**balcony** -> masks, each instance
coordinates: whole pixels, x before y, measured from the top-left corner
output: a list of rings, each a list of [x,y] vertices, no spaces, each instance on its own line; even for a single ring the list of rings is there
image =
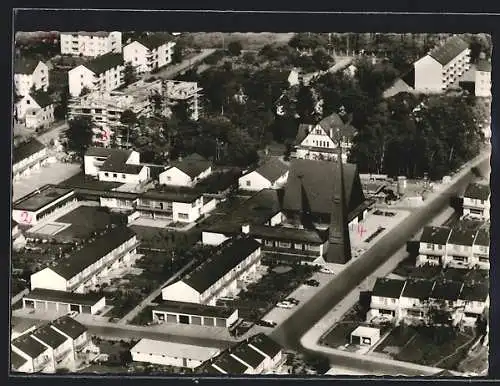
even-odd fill
[[[172,215],[173,213],[172,207],[170,206],[168,206],[164,208],[157,206],[152,206],[144,204],[139,203],[137,204],[136,205],[136,209],[139,210],[143,210],[153,212],[160,212]]]

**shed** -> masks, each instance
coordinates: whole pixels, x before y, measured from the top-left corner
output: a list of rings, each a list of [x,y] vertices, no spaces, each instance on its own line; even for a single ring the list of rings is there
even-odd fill
[[[380,337],[380,330],[379,328],[364,326],[359,326],[351,333],[350,342],[351,344],[355,344],[363,346],[372,346],[379,341]]]

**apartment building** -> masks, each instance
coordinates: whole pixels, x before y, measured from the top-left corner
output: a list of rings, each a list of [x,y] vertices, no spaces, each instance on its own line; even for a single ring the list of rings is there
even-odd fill
[[[27,128],[36,129],[42,127],[49,127],[54,121],[54,103],[48,94],[43,91],[38,91],[31,94],[28,94],[21,98],[16,104],[15,108],[16,118],[18,123],[24,123]]]
[[[279,157],[273,157],[255,169],[248,172],[238,179],[239,190],[259,191],[263,189],[279,189],[285,185],[288,177],[288,167]]]
[[[118,31],[107,32],[101,31],[90,32],[82,31],[77,32],[61,32],[60,37],[60,47],[62,55],[80,56],[89,57],[97,57],[109,53],[121,53],[122,49],[122,33]]]
[[[189,82],[167,79],[169,80],[165,80],[164,87],[165,90],[164,95],[167,107],[172,111],[172,108],[180,103],[184,103],[186,107],[191,120],[197,121],[201,113],[201,107],[199,99],[203,89],[199,87],[197,82]]]
[[[47,267],[31,275],[31,289],[42,289],[80,293],[84,293],[95,284],[97,283],[99,278],[105,277],[111,271],[121,266],[130,266],[136,253],[136,249],[139,244],[135,233],[127,227],[117,227],[105,234],[97,237],[95,240],[85,245],[80,249],[73,253],[67,258],[57,263],[55,266]]]
[[[237,280],[249,273],[254,272],[260,263],[261,245],[253,239],[240,237],[224,242],[216,253],[209,257],[192,272],[175,282],[162,289],[162,299],[169,301],[176,301],[210,305],[215,305],[217,299],[224,296],[237,292]]]
[[[86,63],[78,66],[72,69],[68,72],[69,92],[72,97],[77,97],[81,95],[83,90],[108,92],[114,90],[122,86],[124,82],[123,78],[124,64],[122,54],[108,53],[97,57]]]
[[[463,199],[463,215],[472,218],[476,218],[482,220],[489,220],[490,216],[490,196],[491,194],[489,186],[487,183],[470,183],[466,189]]]
[[[468,44],[460,37],[455,35],[439,46],[430,51],[428,54],[418,60],[414,64],[414,74],[415,72],[414,86],[415,90],[420,92],[441,93],[457,81],[470,67],[470,52]]]
[[[177,161],[171,163],[170,167],[159,175],[159,183],[163,185],[172,186],[193,187],[201,180],[209,176],[212,172],[212,163],[205,158],[195,153],[183,158],[181,158]]]
[[[131,42],[123,47],[123,55],[124,61],[132,64],[138,73],[150,72],[163,67],[172,62],[173,47],[175,46],[175,42],[168,36],[156,34],[152,34],[144,37],[135,39]]]
[[[14,89],[17,96],[27,96],[32,90],[37,91],[39,90],[44,91],[48,91],[49,81],[49,71],[47,66],[44,62],[30,59],[20,59],[15,61],[14,66]]]
[[[36,138],[32,138],[14,147],[12,158],[12,168],[13,180],[15,181],[28,176],[34,171],[37,170],[48,162],[49,158],[48,149],[40,142]]]

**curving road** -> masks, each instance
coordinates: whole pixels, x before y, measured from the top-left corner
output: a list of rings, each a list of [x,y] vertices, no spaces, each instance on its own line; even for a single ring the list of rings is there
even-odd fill
[[[415,212],[403,221],[396,231],[391,232],[386,235],[360,258],[352,263],[333,280],[271,333],[271,337],[275,339],[285,347],[307,353],[312,353],[299,343],[302,336],[368,276],[384,263],[405,244],[408,239],[424,226],[438,213],[448,206],[450,202],[450,198],[458,194],[462,194],[468,183],[477,177],[473,170],[469,170],[426,206]],[[389,374],[399,373],[399,369],[390,366],[386,369],[381,364],[366,363],[360,358],[351,358],[333,354],[328,357],[337,365],[353,368],[361,368],[368,371]],[[487,172],[489,165],[489,159],[480,162],[478,167],[483,173]]]

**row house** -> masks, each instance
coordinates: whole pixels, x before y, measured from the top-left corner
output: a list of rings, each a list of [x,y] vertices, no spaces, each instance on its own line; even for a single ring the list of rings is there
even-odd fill
[[[27,128],[36,129],[43,127],[45,128],[50,126],[54,121],[54,103],[48,94],[42,91],[37,91],[36,93],[28,94],[21,98],[16,104],[15,109],[16,119],[18,123],[24,123]]]
[[[15,181],[28,176],[34,171],[38,169],[47,163],[49,159],[48,148],[35,138],[32,138],[14,147],[12,158],[12,166],[13,180]]]
[[[288,177],[288,166],[278,157],[271,158],[255,169],[247,172],[238,180],[239,189],[251,191],[259,191],[263,189],[277,189],[284,186]]]
[[[489,306],[489,293],[488,286],[482,283],[465,283],[454,281],[438,281],[412,278],[405,281],[392,279],[378,278],[372,292],[370,309],[367,315],[367,322],[388,321],[398,324],[402,321],[408,324],[439,323],[440,321],[429,320],[431,316],[428,312],[432,309],[437,309],[448,312],[451,318],[450,322],[454,325],[461,324],[473,326]],[[442,323],[447,323],[443,319]]]
[[[87,288],[92,286],[97,283],[98,279],[106,277],[108,272],[121,266],[130,266],[136,253],[136,249],[139,244],[135,233],[127,227],[117,227],[105,234],[97,237],[95,240],[87,244],[80,249],[73,253],[67,258],[57,263],[53,266],[45,268],[31,275],[31,289],[43,289],[81,293],[85,293]]]
[[[177,301],[211,305],[215,305],[217,299],[231,294],[237,292],[237,281],[248,274],[255,271],[260,262],[261,246],[258,242],[250,238],[237,238],[224,242],[216,253],[207,259],[192,272],[176,282],[162,289],[162,300]]]
[[[30,329],[20,336],[14,338],[11,343],[11,368],[13,371],[26,373],[41,372],[55,372],[57,369],[74,367],[75,361],[80,353],[90,344],[90,339],[87,333],[86,327],[66,315],[59,318],[36,329]]]
[[[470,183],[467,187],[463,197],[463,213],[464,217],[468,217],[483,220],[489,220],[490,216],[490,199],[491,193],[489,185],[486,183]]]
[[[470,67],[470,52],[468,44],[460,37],[456,35],[446,41],[441,45],[435,48],[414,63],[414,87],[416,91],[422,92],[441,93],[457,81]]]
[[[108,92],[116,89],[123,85],[124,81],[124,64],[122,55],[114,53],[107,53],[72,69],[68,72],[69,92],[72,97],[77,97],[81,95],[84,90],[92,91],[97,90],[103,92]]]
[[[491,98],[491,70],[492,68],[491,61],[487,60],[484,58],[480,58],[480,60],[476,63],[475,67],[476,67],[474,83],[474,94],[476,97]]]
[[[195,153],[184,158],[180,158],[177,162],[172,162],[169,168],[160,174],[158,178],[161,185],[183,187],[193,187],[200,181],[209,176],[212,172],[212,163],[200,155]]]
[[[161,68],[172,62],[173,47],[175,46],[175,42],[170,37],[162,36],[158,34],[152,34],[147,36],[135,39],[123,47],[123,57],[125,62],[130,63],[135,68],[137,73],[141,73],[150,72]]]
[[[19,96],[25,96],[31,93],[33,91],[47,91],[49,84],[49,71],[47,66],[44,62],[30,59],[20,59],[15,61],[14,66],[14,87],[15,93]]]
[[[80,56],[89,57],[97,57],[109,53],[121,53],[122,49],[122,33],[118,31],[107,32],[103,31],[88,32],[84,31],[80,31],[78,32],[61,32],[60,37],[60,49],[62,55]]]
[[[342,150],[342,161],[346,163],[357,130],[347,122],[346,124],[338,114],[334,113],[319,122],[318,124],[314,125],[300,124],[295,142],[296,157],[300,159],[325,160],[337,160],[339,152],[339,142]]]
[[[203,89],[199,86],[197,82],[189,82],[169,79],[164,81],[164,96],[167,106],[171,111],[173,107],[181,103],[185,105],[192,121],[196,121],[198,120],[202,111],[200,102],[199,101],[200,96]]]

